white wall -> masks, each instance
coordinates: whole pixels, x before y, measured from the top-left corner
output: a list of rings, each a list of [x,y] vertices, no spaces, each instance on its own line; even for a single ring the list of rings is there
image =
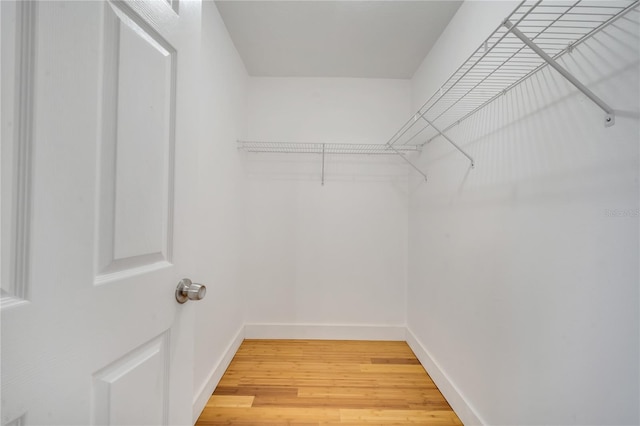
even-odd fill
[[[602,112],[552,70],[547,68],[454,130],[450,135],[476,159],[476,170],[469,170],[467,160],[440,138],[427,145],[419,160],[431,179],[425,185],[417,177],[410,182],[409,232],[408,327],[480,419],[487,424],[638,424],[639,391],[638,196],[639,84],[638,13],[621,20],[563,59],[562,63],[619,112],[615,126],[605,130]],[[513,4],[465,2],[414,78],[414,107],[424,101],[512,9]]]
[[[279,155],[247,154],[245,163],[247,176],[247,244],[245,248],[247,323],[261,324],[368,325],[403,325],[405,321],[406,251],[407,245],[407,170],[399,158],[349,158],[328,156],[326,160],[326,184],[320,185],[321,158],[316,155]],[[248,140],[311,142],[383,143],[410,112],[410,81],[391,80],[288,78],[250,78],[248,109]]]
[[[244,305],[241,292],[240,242],[243,234],[244,175],[236,146],[236,139],[243,136],[246,130],[247,73],[219,15],[214,2],[205,0],[202,4],[202,48],[200,68],[200,133],[198,163],[193,165],[198,169],[198,192],[200,204],[198,214],[198,226],[199,240],[193,251],[197,270],[189,273],[191,278],[207,285],[207,294],[204,300],[194,303],[196,334],[194,361],[194,411],[197,415],[217,382],[218,366],[224,364],[225,353],[244,324]]]

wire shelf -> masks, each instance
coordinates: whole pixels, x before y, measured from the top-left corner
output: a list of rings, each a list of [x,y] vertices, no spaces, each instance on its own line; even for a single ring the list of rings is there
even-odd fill
[[[571,50],[631,10],[638,6],[638,0],[578,0],[538,1],[524,0],[511,14],[457,70],[396,133],[387,143],[397,148],[410,145],[423,145],[438,136],[443,134],[549,63],[528,46],[514,33],[518,32],[524,35],[554,60]]]
[[[259,153],[286,153],[309,154],[323,154],[327,155],[334,154],[367,155],[396,155],[409,153],[419,151],[419,147],[412,145],[393,147],[383,144],[359,144],[337,143],[302,143],[280,142],[246,141],[238,140],[238,149],[248,152]]]
[[[385,155],[392,155],[400,158],[412,167],[426,179],[426,175],[407,159],[405,155],[410,153],[419,151],[420,147],[413,145],[407,145],[395,147],[388,144],[359,144],[337,143],[303,143],[281,142],[249,141],[237,140],[238,149],[246,152],[257,153],[307,154],[321,154],[321,184],[324,185],[325,181],[325,157],[335,154],[344,155],[372,155],[376,156]]]

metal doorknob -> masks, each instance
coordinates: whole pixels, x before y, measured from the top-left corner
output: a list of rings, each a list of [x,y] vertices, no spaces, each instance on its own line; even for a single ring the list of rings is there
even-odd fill
[[[202,284],[194,283],[189,279],[185,278],[180,281],[176,289],[175,296],[178,303],[182,304],[190,300],[200,300],[204,298],[206,294],[206,286]]]

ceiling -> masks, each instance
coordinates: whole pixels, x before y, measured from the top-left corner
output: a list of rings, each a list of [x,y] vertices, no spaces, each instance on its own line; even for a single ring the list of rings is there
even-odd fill
[[[462,1],[239,1],[216,1],[217,6],[234,43],[242,58],[249,74],[253,76],[292,77],[340,77],[408,79],[412,76],[459,7]]]

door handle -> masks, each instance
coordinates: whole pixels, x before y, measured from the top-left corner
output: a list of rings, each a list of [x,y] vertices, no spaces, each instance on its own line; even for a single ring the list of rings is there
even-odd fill
[[[194,283],[189,279],[185,278],[180,281],[176,289],[175,296],[178,303],[182,304],[190,300],[198,301],[204,298],[206,294],[206,286],[202,284]]]

